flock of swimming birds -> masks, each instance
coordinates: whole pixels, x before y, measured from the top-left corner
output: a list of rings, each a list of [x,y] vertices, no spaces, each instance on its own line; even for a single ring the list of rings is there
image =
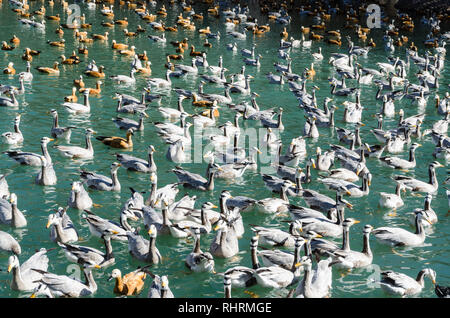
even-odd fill
[[[151,63],[146,51],[139,55],[137,48],[109,39],[107,30],[104,34],[90,34],[84,15],[76,25],[60,24],[55,31],[61,40],[48,42],[49,46],[65,47],[63,35],[74,33],[79,55],[88,56],[88,44],[94,41],[112,41],[111,48],[132,60],[129,74],[106,76],[104,67],[90,61],[82,75],[74,79],[72,95],[66,96],[59,109],[75,116],[92,111],[88,98],[100,93],[103,82],[110,81],[127,85],[144,80],[135,75],[144,75],[148,85],[139,97],[116,93],[117,113],[137,116],[138,120],[117,116],[112,123],[126,132],[125,137],[97,136],[97,140],[110,147],[132,150],[134,132],[143,130],[149,104],[158,104],[157,109],[167,121],[154,123],[158,136],[168,144],[166,159],[177,164],[172,170],[179,182],[159,187],[154,145],[148,146],[148,158],[144,159],[121,152],[110,166],[111,177],[91,171],[79,170],[79,181],[73,181],[67,204],[48,216],[47,226],[56,249],[63,249],[68,261],[81,265],[85,281],[48,271],[50,249],[41,248],[27,260],[20,260],[21,246],[10,233],[0,231],[0,253],[10,253],[7,272],[12,272],[11,289],[37,296],[58,297],[81,297],[95,294],[98,288],[91,271],[114,265],[113,242],[118,240],[128,242],[128,252],[143,265],[125,275],[115,267],[109,278],[115,280],[114,292],[120,295],[136,295],[142,291],[147,275],[153,278],[148,297],[173,297],[168,276],[153,274],[151,266],[162,262],[157,236],[195,239],[192,252],[185,256],[185,264],[190,271],[224,275],[224,297],[231,297],[232,288],[247,288],[256,284],[265,288],[290,290],[288,297],[330,297],[332,293],[332,266],[348,271],[373,264],[373,256],[370,246],[370,235],[393,248],[423,246],[427,229],[438,222],[438,215],[430,205],[440,186],[435,171],[450,159],[450,139],[447,135],[450,116],[450,93],[442,96],[432,92],[438,88],[450,34],[440,29],[442,16],[423,17],[421,22],[431,30],[423,43],[427,50],[424,56],[419,55],[417,47],[403,34],[414,30],[414,20],[403,12],[395,20],[383,19],[385,34],[382,44],[370,39],[370,30],[359,25],[359,15],[366,7],[350,8],[344,13],[340,9],[321,5],[299,8],[300,14],[313,16],[314,24],[308,27],[291,25],[286,3],[260,2],[261,13],[267,16],[270,24],[260,25],[247,6],[235,5],[223,9],[206,0],[208,17],[220,18],[228,30],[227,34],[214,33],[210,28],[196,29],[195,22],[203,20],[203,14],[194,13],[195,5],[172,1],[166,6],[155,1],[119,3],[131,14],[136,14],[148,25],[130,33],[127,18],[114,20],[114,6],[99,3],[86,2],[89,7],[98,8],[108,21],[100,24],[107,29],[119,24],[127,37],[137,37],[154,29],[154,34],[145,37],[152,42],[166,42],[165,33],[185,29],[203,34],[205,49],[216,45],[215,39],[227,37],[226,49],[243,55],[242,72],[225,77],[227,61],[220,57],[218,66],[208,65],[207,51],[196,51],[187,38],[173,42],[175,53],[167,56],[165,78],[151,77]],[[424,207],[415,209],[411,216],[415,231],[406,228],[363,225],[363,251],[351,250],[349,237],[351,227],[360,221],[345,216],[345,210],[354,208],[344,197],[367,197],[375,173],[366,167],[366,160],[381,160],[390,170],[411,171],[416,168],[416,151],[421,145],[418,140],[429,135],[436,148],[428,165],[429,181],[399,174],[392,177],[397,185],[395,193],[378,193],[380,206],[395,213],[404,203],[403,192],[425,193]],[[266,75],[269,83],[280,85],[288,84],[306,118],[302,136],[293,139],[284,153],[277,133],[283,133],[283,108],[261,109],[256,101],[258,94],[250,89],[251,75],[245,74],[246,67],[259,67],[263,56],[256,53],[257,45],[239,50],[236,42],[252,34],[259,37],[270,31],[272,24],[283,24],[278,57],[288,64],[274,63],[275,70]],[[219,209],[212,201],[195,208],[197,191],[213,191],[215,180],[240,178],[249,170],[257,171],[259,148],[238,148],[241,119],[258,122],[267,130],[262,144],[277,155],[272,165],[277,175],[262,174],[265,186],[278,196],[259,200],[243,196],[234,196],[227,190],[220,192]],[[23,165],[41,167],[34,181],[41,186],[56,185],[57,178],[47,146],[56,139],[68,142],[53,147],[68,160],[95,159],[92,137],[96,132],[89,128],[85,129],[85,147],[70,145],[71,131],[80,127],[59,125],[57,109],[50,109],[53,125],[48,136],[41,137],[42,154],[16,150],[5,151],[5,155]],[[290,53],[294,50],[321,41],[330,46],[348,46],[348,54],[333,53],[329,61],[336,77],[329,78],[331,94],[323,100],[323,110],[317,104],[314,63],[300,74],[292,73]],[[132,187],[131,196],[120,208],[119,222],[100,217],[91,210],[95,206],[88,191],[122,191],[117,171],[120,167],[150,175],[151,190],[147,199]],[[82,61],[74,50],[71,57],[60,56],[53,66],[30,68],[34,56],[46,53],[26,47],[22,57],[28,70],[17,74],[12,61],[2,72],[19,78],[19,87],[0,84],[0,106],[21,108],[16,96],[25,93],[25,86],[39,73],[59,76],[59,64],[78,64]],[[425,268],[414,278],[393,270],[381,271],[380,287],[388,293],[403,296],[419,295],[425,285],[425,277],[430,278],[439,297],[449,297],[449,288],[436,284],[437,274],[432,268]],[[181,168],[193,140],[189,131],[191,126],[220,128],[220,133],[207,136],[215,149],[203,155],[207,164],[205,177]],[[7,179],[14,178],[14,174],[0,176],[0,223],[16,228],[27,227],[27,219],[18,207],[18,196],[8,188]],[[375,115],[379,128],[371,130],[380,144],[368,145],[361,133],[363,108],[360,99],[364,85],[376,85],[379,89],[374,99],[382,101],[382,107]],[[60,21],[60,15],[47,16],[44,7],[32,12],[27,1],[9,0],[12,11],[25,26],[39,29],[52,28],[45,21]],[[215,258],[232,258],[239,253],[239,240],[249,228],[254,234],[250,243],[252,266],[234,266],[221,273],[215,273]],[[283,214],[290,215],[289,230],[253,224],[244,226],[245,213],[254,210],[273,215]],[[80,244],[76,225],[70,217],[67,209],[80,209],[92,235],[104,241],[104,251]],[[307,156],[306,145],[308,140],[320,138],[319,128],[334,128],[339,141],[324,152],[318,146],[315,156]],[[386,61],[371,69],[358,63],[376,45],[385,45]],[[431,124],[432,128],[421,132],[428,96],[435,94],[436,112],[443,118]],[[198,92],[172,86],[171,78],[187,75],[201,76]],[[26,144],[20,128],[21,115],[14,119],[14,130],[1,135],[3,143],[10,145]],[[334,121],[336,106],[328,104],[340,97],[344,98],[344,122],[354,124],[354,130],[336,127]],[[409,98],[419,114],[405,118],[403,110],[395,111],[395,101]],[[178,108],[162,107],[163,94],[155,94],[154,90],[164,90],[178,94]],[[337,193],[334,199],[305,187],[312,182],[321,183]],[[349,35],[330,29],[337,15],[345,17]],[[15,34],[9,42],[2,42],[2,50],[11,51],[23,44]],[[161,21],[172,8],[179,11],[173,27]],[[398,126],[388,130],[383,127],[383,119],[399,115]],[[215,233],[208,251],[201,251],[200,237]],[[203,93],[205,85],[223,86],[224,95]],[[202,111],[192,116],[184,110],[182,102],[187,99],[192,100],[192,106]],[[218,125],[221,112],[235,113],[235,121]],[[233,103],[231,93],[247,96],[251,101],[238,104]],[[285,26],[301,30],[301,41],[289,36]],[[95,88],[86,87],[83,77],[100,78]],[[407,46],[405,60],[392,55],[400,46]],[[176,198],[181,186],[191,189],[191,195]],[[324,57],[320,49],[309,56],[319,62]],[[290,204],[290,198],[301,198],[305,205]],[[408,82],[408,74],[414,70],[417,83]],[[315,181],[311,176],[312,168],[322,172]],[[172,62],[190,56],[188,64]],[[299,167],[299,161],[307,157],[305,170]],[[409,159],[399,156],[409,147]],[[68,11],[68,3],[62,0],[62,10]],[[77,92],[83,95],[83,104],[78,101]],[[357,46],[353,41],[354,37],[365,46]],[[336,244],[333,239],[342,239],[342,245]],[[53,7],[54,0],[45,3]],[[442,184],[450,184],[448,177]],[[312,84],[309,92],[306,82]]]

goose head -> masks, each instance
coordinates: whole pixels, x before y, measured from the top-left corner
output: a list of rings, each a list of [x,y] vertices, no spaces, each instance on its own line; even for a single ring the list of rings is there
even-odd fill
[[[47,137],[42,137],[41,140],[41,145],[46,146],[49,142],[54,141],[54,139]]]
[[[110,168],[112,172],[116,172],[119,168],[121,165],[120,163],[115,162],[111,164]]]
[[[363,233],[366,234],[370,234],[374,228],[372,228],[374,227],[368,224],[366,224],[363,229]]]
[[[17,268],[21,265],[19,265],[19,260],[17,256],[15,255],[11,255],[8,259],[8,274],[13,268]]]

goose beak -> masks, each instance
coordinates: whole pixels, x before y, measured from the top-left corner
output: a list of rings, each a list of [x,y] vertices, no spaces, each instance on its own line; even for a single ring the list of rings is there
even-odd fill
[[[297,268],[300,267],[302,264],[303,263],[299,262],[294,265],[296,269]]]
[[[100,269],[101,267],[101,266],[97,264],[93,266],[95,267],[93,268]]]
[[[353,209],[353,205],[352,204],[347,202],[346,205],[349,209]]]
[[[312,166],[315,170],[316,168],[316,166],[314,162],[313,161]]]
[[[32,298],[36,298],[36,294],[34,293],[29,297]]]
[[[346,194],[350,196],[351,194],[351,192],[347,190],[346,193]]]
[[[47,230],[50,226],[51,224],[51,222],[48,222],[46,226]]]
[[[8,273],[11,272],[12,268],[13,268],[12,264],[8,266],[8,270],[7,271]]]
[[[149,118],[149,115],[147,113],[143,112],[143,115],[147,118]]]
[[[218,208],[218,206],[214,205],[213,204],[212,208]]]
[[[353,224],[356,224],[361,223],[359,222],[361,221],[357,220],[352,221],[355,223]]]

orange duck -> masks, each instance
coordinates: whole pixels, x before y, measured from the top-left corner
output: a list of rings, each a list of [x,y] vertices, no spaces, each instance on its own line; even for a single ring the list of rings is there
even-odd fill
[[[99,78],[105,78],[104,67],[105,66],[100,66],[98,71],[88,70],[90,71],[86,71],[83,73],[87,75],[87,76]]]
[[[16,35],[12,35],[14,36],[10,39],[10,43],[16,44],[16,45],[20,44],[20,40]]]
[[[7,67],[4,69],[3,70],[3,74],[14,75],[15,75],[16,71],[13,66],[14,66],[14,63],[13,62],[9,62]]]
[[[117,43],[116,40],[113,40],[112,43],[112,49],[123,50],[127,49],[128,47],[128,45],[121,43]]]
[[[311,32],[310,37],[310,39],[317,41],[322,40],[323,38],[323,36],[321,35],[316,34],[313,32]]]
[[[99,95],[101,92],[101,87],[102,83],[101,81],[97,81],[96,83],[96,87],[94,88],[81,88],[80,87],[79,92],[82,93],[87,90],[89,90],[89,95]]]

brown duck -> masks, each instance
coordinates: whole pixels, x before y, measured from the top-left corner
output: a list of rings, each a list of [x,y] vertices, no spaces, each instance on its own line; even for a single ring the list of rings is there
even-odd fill
[[[126,135],[126,139],[121,137],[111,136],[97,136],[96,139],[99,140],[106,145],[110,146],[114,148],[128,149],[133,147],[133,144],[131,136],[134,135],[134,130],[131,128],[127,130]]]

